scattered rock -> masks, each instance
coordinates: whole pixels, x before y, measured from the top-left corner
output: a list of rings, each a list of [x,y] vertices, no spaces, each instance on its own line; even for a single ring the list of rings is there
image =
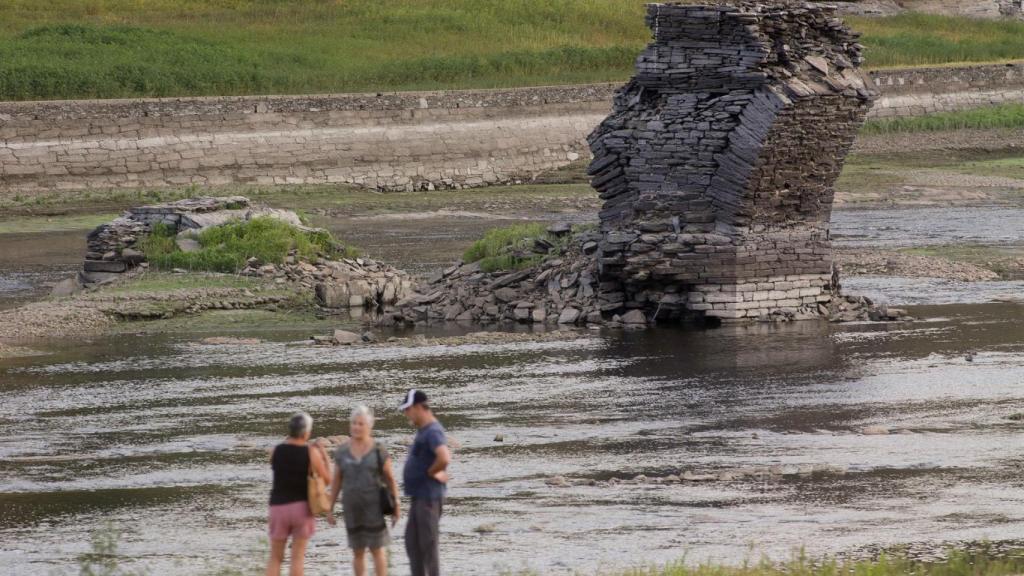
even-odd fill
[[[338,329],[333,332],[333,342],[338,345],[350,345],[363,342],[362,336],[353,332]]]
[[[565,222],[559,222],[548,227],[547,232],[553,235],[558,236],[564,236],[570,234],[572,230],[572,224]]]
[[[580,317],[580,312],[578,309],[571,307],[566,307],[561,313],[558,318],[558,324],[575,324]]]
[[[493,533],[497,531],[497,526],[492,523],[486,523],[478,526],[473,530],[478,533],[483,534]]]
[[[201,244],[196,239],[185,237],[178,237],[175,241],[176,245],[182,252],[189,253],[199,252],[202,248]]]
[[[623,314],[620,321],[624,324],[630,324],[634,325],[647,323],[647,319],[642,311],[635,309]]]
[[[65,279],[55,284],[51,292],[51,296],[58,297],[67,297],[81,292],[84,289],[77,276]]]

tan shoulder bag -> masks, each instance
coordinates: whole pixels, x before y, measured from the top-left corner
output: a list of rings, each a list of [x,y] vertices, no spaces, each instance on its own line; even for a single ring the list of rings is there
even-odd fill
[[[311,513],[315,516],[324,515],[330,510],[331,506],[329,493],[326,480],[318,476],[312,464],[312,452],[310,452],[310,463],[307,481],[307,490],[308,502]],[[312,445],[308,449],[313,450]]]

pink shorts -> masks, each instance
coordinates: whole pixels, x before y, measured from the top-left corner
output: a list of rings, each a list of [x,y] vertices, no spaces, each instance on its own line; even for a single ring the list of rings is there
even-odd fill
[[[299,501],[290,503],[270,506],[269,523],[269,535],[271,540],[287,540],[290,535],[295,539],[308,539],[315,533],[315,520],[306,501]]]

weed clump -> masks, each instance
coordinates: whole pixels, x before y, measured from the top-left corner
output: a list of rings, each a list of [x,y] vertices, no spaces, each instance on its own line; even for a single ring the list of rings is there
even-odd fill
[[[464,254],[462,259],[466,263],[480,262],[481,271],[488,272],[510,271],[523,269],[539,264],[546,254],[561,251],[565,240],[547,232],[545,225],[538,223],[528,223],[492,229],[486,232],[482,238],[474,242]],[[538,244],[543,245],[546,249],[538,251],[534,249]]]
[[[246,221],[238,221],[204,230],[195,237],[201,247],[198,251],[186,252],[179,248],[175,228],[159,223],[154,226],[150,235],[140,241],[140,248],[153,268],[165,270],[179,268],[194,271],[233,273],[242,269],[250,258],[255,258],[264,264],[281,264],[292,251],[301,259],[312,259],[319,256],[330,258],[356,257],[356,250],[338,243],[327,231],[306,231],[282,221],[267,216]]]

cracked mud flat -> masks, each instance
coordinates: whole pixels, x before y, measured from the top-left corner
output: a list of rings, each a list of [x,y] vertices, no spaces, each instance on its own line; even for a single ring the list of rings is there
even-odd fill
[[[263,343],[204,346],[196,336],[112,337],[45,357],[0,361],[0,439],[0,565],[15,574],[73,573],[75,555],[87,549],[90,532],[110,519],[129,531],[122,550],[156,574],[193,574],[258,558],[269,479],[264,450],[280,436],[281,424],[294,409],[308,408],[321,435],[344,433],[348,409],[364,401],[379,411],[378,435],[401,454],[411,431],[400,415],[388,408],[409,384],[431,390],[441,416],[458,443],[451,496],[443,522],[443,555],[450,574],[482,575],[529,568],[553,575],[688,558],[737,562],[764,554],[783,559],[803,545],[809,554],[853,554],[909,542],[927,552],[950,542],[1024,540],[1024,483],[1018,472],[1024,460],[1024,423],[1009,417],[1024,411],[1024,330],[1016,304],[911,308],[911,314],[934,319],[912,325],[792,325],[591,333],[572,341],[321,349],[289,345],[305,332],[260,333]],[[334,574],[348,558],[342,529],[322,527],[314,540],[310,574]],[[662,480],[671,476],[698,476],[745,468],[777,468],[779,473],[720,481]],[[393,553],[397,571],[405,570],[400,538]],[[553,476],[562,476],[579,485],[549,486]],[[892,434],[864,435],[871,427],[890,429]]]

